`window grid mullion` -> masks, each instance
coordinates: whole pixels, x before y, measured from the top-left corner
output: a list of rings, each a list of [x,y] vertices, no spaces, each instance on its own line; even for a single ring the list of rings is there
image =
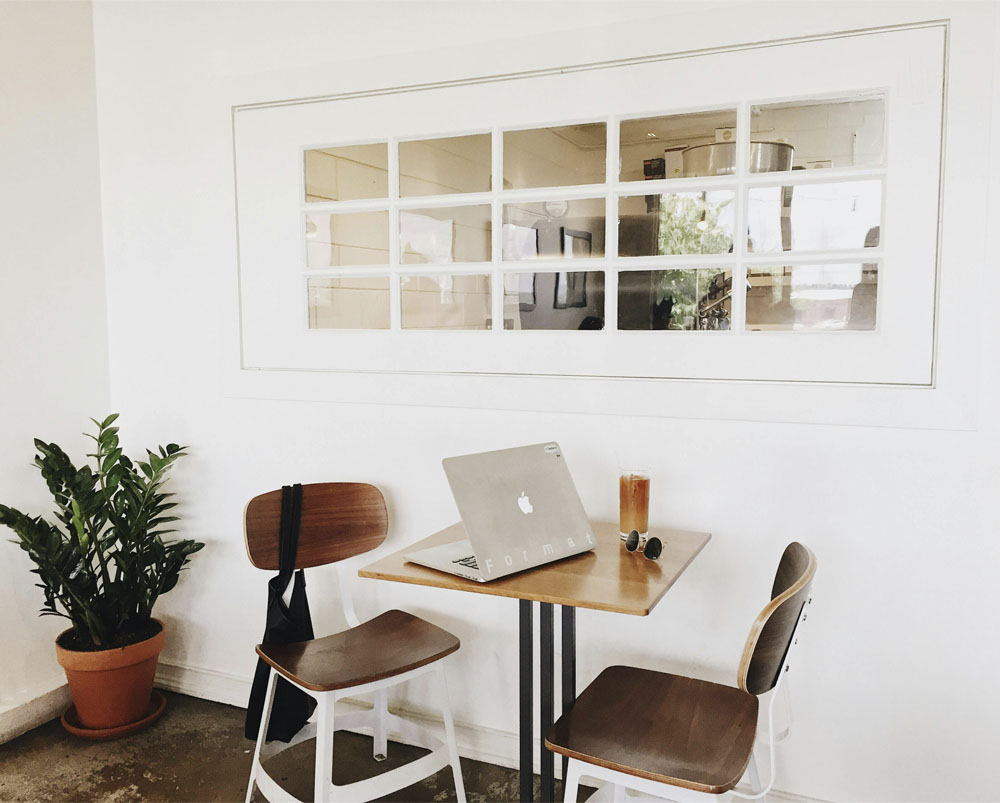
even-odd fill
[[[779,251],[745,255],[742,260],[743,264],[749,267],[772,266],[792,266],[804,264],[828,264],[863,263],[872,262],[882,258],[884,253],[881,247],[816,251]]]
[[[399,238],[399,182],[400,178],[399,163],[398,138],[390,137],[388,141],[389,217],[389,247],[390,285],[390,331],[401,331],[401,288],[399,268],[401,261],[401,250]]]
[[[613,184],[617,184],[620,176],[620,134],[618,118],[613,115],[608,122],[606,132],[606,182],[605,255],[613,260],[618,257],[618,198],[613,188]],[[618,271],[610,267],[605,270],[604,282],[605,286],[604,301],[604,331],[617,331],[618,311]]]
[[[599,184],[540,187],[502,190],[495,187],[488,193],[447,193],[402,198],[396,195],[394,202],[397,209],[442,208],[456,206],[487,205],[499,196],[502,203],[511,204],[558,200],[571,200],[605,196],[609,191],[617,196],[633,197],[642,195],[710,191],[734,190],[738,184],[733,175],[691,177],[624,182],[613,180]],[[744,174],[742,184],[749,187],[774,186],[796,186],[823,183],[837,183],[886,178],[887,166],[866,168],[833,168]],[[303,214],[345,213],[386,210],[391,202],[386,198],[301,203]],[[609,152],[609,168],[617,168],[617,153]],[[494,137],[502,137],[501,129],[497,129]]]
[[[494,334],[502,334],[504,327],[503,307],[504,301],[502,238],[503,212],[501,193],[503,186],[503,152],[502,129],[494,126],[492,133],[491,148],[491,235],[492,285],[491,292],[492,328]]]
[[[751,135],[751,119],[750,102],[742,99],[737,108],[737,131],[735,172],[737,179],[736,204],[734,230],[733,252],[736,262],[731,281],[730,310],[730,332],[737,336],[745,334],[746,306],[746,275],[745,258],[747,254],[748,208],[748,187],[747,182]]]

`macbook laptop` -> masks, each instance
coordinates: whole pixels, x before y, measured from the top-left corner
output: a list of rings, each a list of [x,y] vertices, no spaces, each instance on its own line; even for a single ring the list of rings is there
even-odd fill
[[[485,582],[593,549],[597,543],[558,443],[548,443],[447,458],[443,460],[443,466],[468,537],[465,541],[434,547],[404,555],[408,561],[481,582]]]

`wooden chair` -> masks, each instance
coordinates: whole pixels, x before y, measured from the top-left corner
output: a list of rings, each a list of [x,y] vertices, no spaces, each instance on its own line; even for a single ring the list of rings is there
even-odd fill
[[[369,801],[410,785],[451,764],[459,802],[464,803],[465,794],[441,659],[458,650],[460,641],[451,634],[413,615],[393,609],[361,624],[355,613],[345,572],[340,565],[341,599],[349,629],[340,633],[300,643],[256,646],[256,652],[271,666],[266,697],[245,800],[249,803],[255,785],[269,801],[294,799],[262,768],[262,761],[294,745],[316,737],[314,801]],[[370,551],[384,542],[389,523],[383,495],[375,486],[358,483],[318,483],[303,486],[301,519],[296,569],[331,564]],[[397,732],[409,743],[428,748],[431,752],[401,767],[352,784],[336,786],[332,780],[334,729],[364,729],[373,732],[375,759],[386,758],[388,731]],[[440,691],[446,741],[387,711],[386,688],[428,673],[434,674]],[[279,540],[282,494],[278,489],[252,498],[244,511],[245,544],[251,563],[259,569],[277,570],[279,562]],[[316,699],[318,705],[310,722],[288,743],[265,741],[276,684],[280,675]],[[375,706],[369,711],[334,716],[335,703],[338,698],[373,693]]]
[[[671,674],[621,666],[608,667],[592,682],[547,734],[546,747],[569,758],[565,776],[565,801],[575,803],[581,775],[605,781],[606,785],[591,799],[626,800],[626,789],[679,801],[717,800],[723,792],[753,800],[767,795],[774,781],[774,703],[789,665],[789,656],[798,639],[800,621],[805,621],[817,562],[811,550],[794,541],[785,549],[777,569],[770,600],[753,623],[742,654],[737,677],[737,688]],[[759,696],[768,694],[768,742],[770,750],[770,776],[766,788],[761,788],[753,753],[757,733]],[[752,791],[749,795],[732,789],[748,773]]]

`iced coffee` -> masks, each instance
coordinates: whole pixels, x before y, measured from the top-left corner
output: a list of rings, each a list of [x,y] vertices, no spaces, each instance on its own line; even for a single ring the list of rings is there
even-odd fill
[[[644,469],[629,469],[622,471],[620,478],[620,535],[624,540],[633,529],[644,539],[648,534],[648,520],[650,479],[649,472]]]

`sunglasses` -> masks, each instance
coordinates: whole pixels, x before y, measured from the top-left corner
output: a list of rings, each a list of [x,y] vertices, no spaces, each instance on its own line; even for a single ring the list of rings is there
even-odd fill
[[[662,542],[658,537],[642,538],[637,530],[632,530],[625,539],[625,547],[628,552],[633,552],[640,551],[647,559],[656,560],[662,553]]]

